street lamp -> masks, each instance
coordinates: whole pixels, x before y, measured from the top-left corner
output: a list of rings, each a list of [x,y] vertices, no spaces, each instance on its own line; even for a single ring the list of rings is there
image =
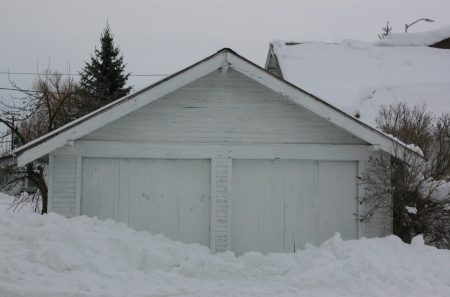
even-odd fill
[[[405,24],[405,33],[407,33],[407,29],[414,24],[422,20],[426,21],[427,22],[435,22],[434,20],[423,18],[422,18],[418,20],[410,24],[411,25]]]

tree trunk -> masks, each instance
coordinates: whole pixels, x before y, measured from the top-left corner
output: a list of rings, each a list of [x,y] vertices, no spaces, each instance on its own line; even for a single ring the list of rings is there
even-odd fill
[[[41,166],[36,167],[33,163],[26,164],[27,168],[28,178],[32,180],[37,186],[40,192],[42,201],[42,209],[41,214],[43,214],[47,213],[48,201],[48,189],[44,176],[44,168]]]

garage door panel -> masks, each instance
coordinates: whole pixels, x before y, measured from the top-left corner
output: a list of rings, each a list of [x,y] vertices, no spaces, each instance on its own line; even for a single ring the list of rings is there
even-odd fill
[[[210,197],[210,160],[177,160],[92,158],[83,161],[83,171],[93,173],[82,181],[82,213],[91,216],[95,215],[102,219],[109,218],[127,223],[131,227],[139,231],[146,230],[153,234],[163,234],[169,238],[187,243],[198,243],[209,246]]]
[[[318,192],[319,238],[318,236],[319,244],[332,237],[336,232],[340,232],[342,239],[356,239],[357,235],[357,223],[354,215],[357,211],[357,201],[356,203],[357,190],[356,186],[357,182],[357,162],[319,162],[319,173],[318,177],[319,183]]]
[[[287,170],[285,181],[285,243],[285,252],[294,252],[299,249],[303,249],[306,243],[317,244],[317,178],[317,163],[312,161],[291,161],[286,164]]]
[[[232,250],[237,255],[241,255],[247,251],[257,251],[262,253],[277,252],[284,252],[284,196],[279,194],[283,192],[284,185],[284,181],[274,177],[285,174],[278,161],[274,161],[256,162],[252,160],[238,160],[233,162],[233,197],[232,208],[233,206],[231,229],[231,240]]]

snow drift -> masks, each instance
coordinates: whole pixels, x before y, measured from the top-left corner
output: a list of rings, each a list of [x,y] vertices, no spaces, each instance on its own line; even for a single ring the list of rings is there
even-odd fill
[[[403,243],[394,235],[383,239],[366,239],[343,241],[338,234],[318,247],[306,245],[305,250],[292,254],[271,254],[267,255],[251,252],[237,258],[230,252],[211,256],[208,248],[195,244],[188,245],[170,240],[161,235],[154,236],[146,232],[137,232],[123,224],[110,220],[102,221],[84,216],[69,219],[53,213],[48,215],[1,213],[0,221],[0,296],[294,296],[450,296],[450,251],[424,246],[422,237],[416,237],[411,245]]]

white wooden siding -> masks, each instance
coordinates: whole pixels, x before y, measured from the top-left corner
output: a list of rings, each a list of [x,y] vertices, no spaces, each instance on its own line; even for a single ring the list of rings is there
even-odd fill
[[[76,215],[76,183],[77,161],[77,156],[53,156],[52,181],[51,207],[51,211],[55,212],[67,217],[72,217]]]
[[[318,245],[333,236],[335,232],[340,232],[343,239],[357,239],[357,224],[355,216],[357,205],[356,197],[357,193],[357,162],[322,162],[291,160],[233,160],[233,180],[231,236],[231,250],[239,255],[249,251],[257,251],[262,253],[277,252],[293,252],[298,249],[303,249],[306,243]]]
[[[210,160],[171,160],[137,159],[87,158],[83,158],[82,165],[82,180],[81,213],[90,216],[96,216],[102,220],[109,218],[126,223],[137,231],[149,231],[152,235],[161,233],[173,240],[178,240],[188,243],[199,243],[209,247],[210,229]]]
[[[345,144],[368,144],[363,141],[269,89],[239,73],[234,70],[230,69],[225,76],[220,76],[220,71],[215,71],[141,108],[81,138],[83,140],[98,140],[148,142],[218,143],[270,143],[287,144],[310,143]]]

